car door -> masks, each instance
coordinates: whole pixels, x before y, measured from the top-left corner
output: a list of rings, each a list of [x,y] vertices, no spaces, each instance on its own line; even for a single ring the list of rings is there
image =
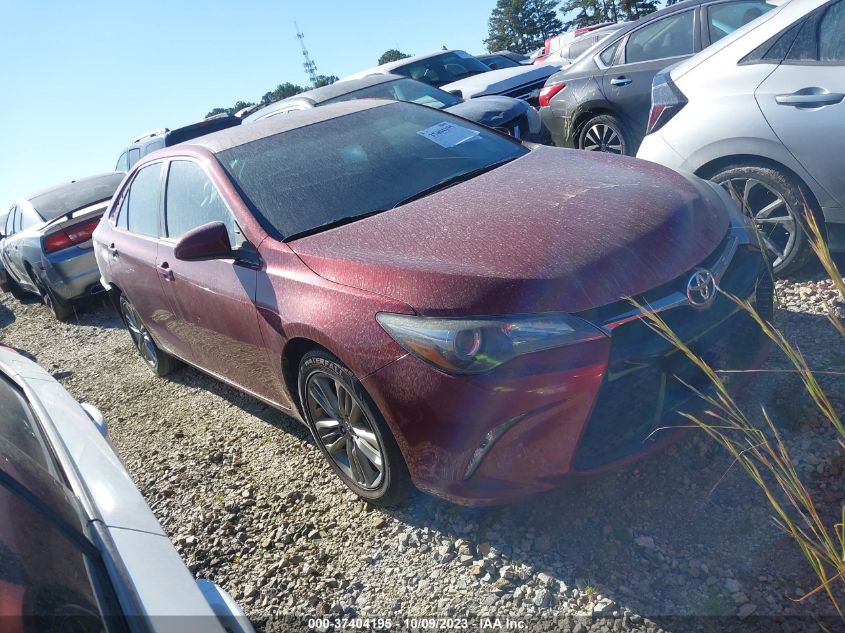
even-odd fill
[[[638,147],[645,133],[651,102],[651,91],[652,81],[657,72],[681,59],[692,55],[700,45],[698,32],[696,28],[697,10],[692,8],[653,21],[629,33],[622,45],[615,64],[604,71],[601,81],[602,90],[606,98],[615,108],[627,129],[634,148]]]
[[[845,157],[842,150],[842,141],[845,136],[845,0],[838,0],[827,4],[806,18],[786,58],[757,88],[755,96],[761,110],[772,129],[785,146],[823,188],[841,204],[845,205]]]
[[[270,377],[278,375],[281,366],[271,366],[259,331],[255,297],[258,271],[257,254],[242,233],[218,188],[203,167],[192,159],[170,160],[165,189],[164,237],[159,248],[157,265],[175,320],[174,331],[184,359],[235,384],[272,400],[279,397]],[[249,260],[229,258],[200,261],[186,261],[175,259],[174,248],[178,239],[188,231],[213,221],[220,221],[226,225],[233,248],[254,254]]]
[[[163,163],[159,161],[142,167],[136,172],[130,184],[121,195],[113,233],[107,245],[110,272],[112,281],[125,294],[136,310],[157,344],[166,351],[174,353],[172,342],[166,323],[172,318],[156,266],[156,257],[160,232],[160,208],[162,193],[162,177]]]

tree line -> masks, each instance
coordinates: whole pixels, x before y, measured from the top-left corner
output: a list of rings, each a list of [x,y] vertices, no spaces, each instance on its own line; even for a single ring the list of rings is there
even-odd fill
[[[657,10],[657,0],[497,0],[488,21],[488,36],[484,41],[489,52],[504,50],[527,54],[543,46],[545,39],[569,30],[603,23],[635,20]],[[289,82],[281,83],[273,90],[266,92],[257,102],[240,100],[230,107],[215,107],[207,113],[206,117],[224,113],[233,114],[247,107],[258,105],[266,105],[311,89],[332,84],[339,78],[333,75],[319,75],[314,86],[303,86]],[[379,65],[411,56],[396,49],[388,49],[376,61]],[[667,0],[668,6],[679,0]]]
[[[488,36],[485,43],[489,52],[505,50],[526,54],[543,47],[545,39],[569,30],[603,23],[635,20],[657,10],[657,0],[497,0],[488,22]],[[674,0],[668,0],[667,4],[672,4]]]

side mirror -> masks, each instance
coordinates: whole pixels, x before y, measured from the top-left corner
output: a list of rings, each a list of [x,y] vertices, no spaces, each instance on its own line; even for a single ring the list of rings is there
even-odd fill
[[[221,259],[234,256],[231,245],[227,228],[222,222],[214,221],[193,229],[184,234],[177,242],[174,249],[174,255],[176,259],[190,261]]]
[[[461,99],[463,98],[463,94],[461,90],[459,89],[454,89],[449,91],[449,93],[458,98]]]

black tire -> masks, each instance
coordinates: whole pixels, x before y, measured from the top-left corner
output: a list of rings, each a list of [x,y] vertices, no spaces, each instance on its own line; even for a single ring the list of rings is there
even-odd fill
[[[26,293],[12,276],[7,272],[7,279],[8,291],[16,300],[20,301],[24,299],[26,295]]]
[[[306,353],[299,364],[298,383],[299,399],[304,418],[314,437],[316,443],[336,475],[358,496],[376,505],[383,506],[394,505],[408,498],[414,490],[405,461],[391,432],[383,417],[354,374],[335,357],[322,349]],[[346,392],[343,398],[349,405],[346,411],[338,415],[325,415],[332,420],[337,416],[338,426],[334,435],[329,431],[318,432],[317,423],[326,420],[315,420],[317,412],[326,413],[309,394],[309,389],[321,381],[325,384],[339,383]],[[369,429],[378,443],[375,447],[369,438],[365,440],[369,452],[377,448],[381,462],[380,477],[369,486],[355,479],[355,468],[352,464],[356,448]],[[347,438],[342,448],[334,452],[347,454],[347,460],[333,457],[325,443],[329,438],[340,439],[342,435]],[[373,463],[359,447],[355,459],[358,473],[365,477],[362,466],[366,462],[371,475],[375,471]],[[336,391],[334,401],[339,410],[344,408]]]
[[[578,148],[589,151],[599,151],[612,154],[632,156],[634,152],[630,136],[622,123],[613,115],[603,114],[591,118],[581,126],[578,136]]]
[[[721,169],[709,178],[726,189],[747,215],[754,217],[759,208],[764,209],[771,206],[779,195],[783,204],[768,212],[770,221],[761,223],[756,216],[757,225],[778,251],[769,253],[774,273],[779,277],[796,271],[808,263],[813,254],[804,226],[806,222],[804,213],[805,205],[813,204],[802,183],[792,175],[774,168],[754,165],[732,164]],[[784,214],[791,219],[780,224],[773,221],[780,216],[775,214]],[[788,231],[790,226],[795,227],[793,232]]]
[[[144,325],[137,311],[125,295],[120,295],[119,310],[124,323],[129,331],[132,341],[146,365],[159,377],[165,376],[179,367],[181,363],[169,354],[159,349]]]
[[[60,300],[47,284],[41,279],[28,267],[29,275],[35,285],[38,289],[38,292],[42,302],[58,321],[64,321],[73,313],[73,309],[71,305]]]

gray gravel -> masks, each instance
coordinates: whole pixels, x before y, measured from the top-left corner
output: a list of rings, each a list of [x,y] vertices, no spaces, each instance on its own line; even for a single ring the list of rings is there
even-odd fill
[[[731,468],[723,451],[696,433],[667,452],[631,468],[498,509],[464,509],[420,494],[402,508],[384,512],[359,501],[336,480],[302,425],[189,367],[165,379],[156,379],[137,356],[117,316],[102,301],[82,306],[68,324],[56,323],[37,302],[21,304],[4,294],[0,299],[0,341],[28,352],[78,399],[96,404],[110,421],[111,438],[140,489],[187,564],[198,577],[213,579],[234,595],[260,629],[286,631],[283,614],[386,617],[491,615],[523,620],[535,630],[582,631],[688,631],[694,628],[689,616],[731,616],[746,631],[756,622],[766,630],[801,630],[808,617],[832,612],[822,596],[796,602],[815,583],[795,547],[772,523],[769,510],[743,473]],[[765,402],[782,427],[810,481],[833,507],[845,502],[841,463],[826,427],[804,397],[794,375],[767,372],[748,393],[749,402]],[[797,279],[780,283],[779,324],[820,369],[845,369],[844,344],[823,316],[831,304],[843,309],[830,282],[813,269]],[[842,380],[824,379],[838,412],[845,410]],[[754,620],[758,616],[797,616],[800,620]],[[786,367],[776,356],[769,367]]]

